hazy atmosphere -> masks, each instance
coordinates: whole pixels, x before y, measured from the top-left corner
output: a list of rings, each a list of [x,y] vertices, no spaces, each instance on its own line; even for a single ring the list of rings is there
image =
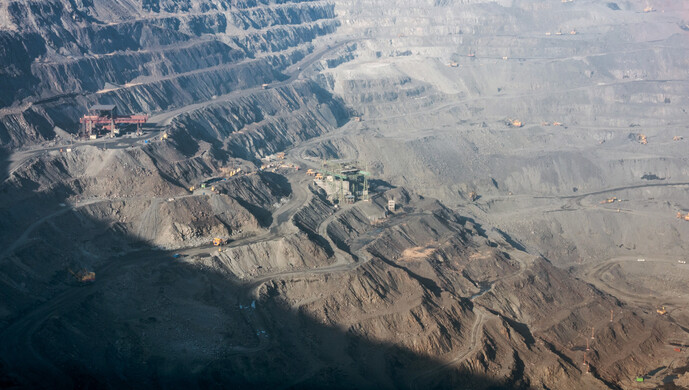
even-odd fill
[[[0,3],[0,389],[208,389],[689,389],[689,67],[689,1],[669,0],[5,0]]]

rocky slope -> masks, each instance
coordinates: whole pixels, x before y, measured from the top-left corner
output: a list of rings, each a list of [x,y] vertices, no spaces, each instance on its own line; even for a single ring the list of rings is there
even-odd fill
[[[340,32],[365,36],[352,51],[331,56],[333,60],[347,59],[333,69],[324,66],[317,80],[363,117],[354,134],[309,145],[303,152],[322,158],[348,158],[364,160],[373,171],[395,185],[410,187],[459,207],[513,234],[521,241],[563,265],[632,253],[680,255],[685,253],[689,226],[673,219],[677,211],[687,210],[685,187],[651,188],[662,184],[689,183],[684,152],[687,137],[685,125],[687,5],[677,3],[611,2],[436,2],[422,6],[399,0],[393,7],[372,2],[337,1],[336,11],[343,21]],[[593,205],[612,196],[631,201],[605,211]],[[657,240],[643,240],[648,231],[659,232]],[[476,203],[467,203],[471,191],[482,196]],[[522,127],[511,126],[510,120],[522,121]],[[639,143],[640,134],[646,135],[647,144]],[[649,223],[650,230],[639,229]]]
[[[0,98],[0,144],[18,146],[54,138],[54,125],[75,133],[78,127],[78,119],[88,105],[100,102],[117,104],[121,113],[151,112],[195,103],[239,89],[260,85],[280,78],[280,71],[313,50],[310,41],[320,36],[334,32],[337,26],[332,4],[317,2],[217,2],[189,1],[181,5],[176,2],[133,2],[129,1],[76,3],[57,1],[11,1],[4,4],[0,13],[4,68],[0,81],[5,92]]]
[[[643,270],[635,256],[684,254],[689,225],[675,218],[675,211],[687,212],[684,144],[683,105],[686,99],[686,4],[658,4],[665,12],[645,12],[642,2],[460,1],[225,1],[175,0],[61,1],[6,1],[0,8],[0,89],[0,144],[14,151],[0,165],[0,387],[222,388],[630,388],[636,375],[645,375],[651,386],[685,381],[686,317],[684,296],[656,292],[664,279],[681,287],[681,273],[669,276],[665,262]],[[317,169],[325,158],[356,161],[372,173],[372,201],[334,207],[298,166]],[[68,144],[86,107],[96,102],[117,104],[119,111],[153,113],[146,135]],[[631,256],[636,268],[614,259],[622,253]],[[95,283],[77,281],[87,271],[95,271]],[[670,314],[659,316],[654,309],[666,303]],[[288,158],[263,164],[284,150]],[[398,202],[395,212],[386,211],[389,198]],[[225,240],[223,247],[210,244],[215,237]],[[599,203],[616,194],[620,201]]]

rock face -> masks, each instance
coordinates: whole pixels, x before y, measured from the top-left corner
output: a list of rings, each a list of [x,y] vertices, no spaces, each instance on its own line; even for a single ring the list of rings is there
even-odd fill
[[[174,2],[93,1],[79,4],[65,1],[9,1],[0,9],[0,35],[4,60],[0,87],[5,91],[0,98],[0,144],[17,146],[53,138],[55,124],[74,133],[78,124],[76,120],[88,105],[101,102],[118,104],[120,112],[149,112],[196,103],[237,90],[268,83],[281,77],[279,72],[311,51],[313,39],[333,32],[337,26],[332,4],[317,2],[220,2],[190,1],[182,5]]]
[[[613,3],[530,1],[301,1],[152,0],[8,1],[0,7],[0,206],[0,387],[211,388],[522,388],[629,388],[638,374],[653,385],[686,383],[683,355],[670,355],[671,345],[686,348],[689,294],[682,283],[686,270],[673,256],[685,253],[689,226],[674,215],[689,212],[685,148],[686,40],[685,4],[665,4],[666,12],[646,12],[638,0]],[[370,174],[371,201],[333,205],[302,170],[327,167],[326,160],[354,161]],[[114,103],[122,113],[151,113],[147,134],[89,141],[73,139],[81,115],[94,103]]]
[[[684,187],[673,187],[673,183],[689,183],[682,143],[686,84],[686,4],[666,4],[660,12],[643,12],[647,5],[635,1],[614,3],[619,9],[606,4],[535,2],[437,2],[423,8],[402,0],[391,5],[372,1],[361,7],[359,2],[337,1],[336,11],[343,21],[339,32],[365,36],[352,53],[341,53],[336,59],[349,58],[337,67],[323,68],[317,79],[363,118],[357,126],[357,134],[310,145],[305,152],[331,159],[354,157],[364,160],[392,184],[412,187],[449,204],[465,204],[471,191],[482,197],[468,206],[467,212],[511,232],[515,238],[563,266],[636,252],[681,256],[688,250],[689,226],[666,218],[687,207]],[[625,202],[602,213],[592,205],[616,195]],[[662,13],[678,15],[670,24],[662,20]],[[649,231],[658,232],[656,241],[644,239]],[[514,118],[524,123],[520,128],[509,125]],[[639,133],[654,141],[641,144]]]

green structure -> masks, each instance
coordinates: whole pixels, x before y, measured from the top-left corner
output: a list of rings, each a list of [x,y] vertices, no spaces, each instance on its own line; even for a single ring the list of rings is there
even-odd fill
[[[360,170],[357,166],[350,164],[328,162],[324,162],[323,167],[319,171],[323,176],[325,181],[324,186],[329,197],[331,195],[334,201],[336,198],[339,203],[352,203],[358,200],[369,201],[369,179],[370,173],[364,170]]]

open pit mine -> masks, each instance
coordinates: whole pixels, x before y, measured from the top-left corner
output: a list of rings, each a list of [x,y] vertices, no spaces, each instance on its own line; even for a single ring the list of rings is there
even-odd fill
[[[666,0],[3,0],[0,4],[0,388],[5,389],[593,389],[688,389],[689,381],[689,1]]]

